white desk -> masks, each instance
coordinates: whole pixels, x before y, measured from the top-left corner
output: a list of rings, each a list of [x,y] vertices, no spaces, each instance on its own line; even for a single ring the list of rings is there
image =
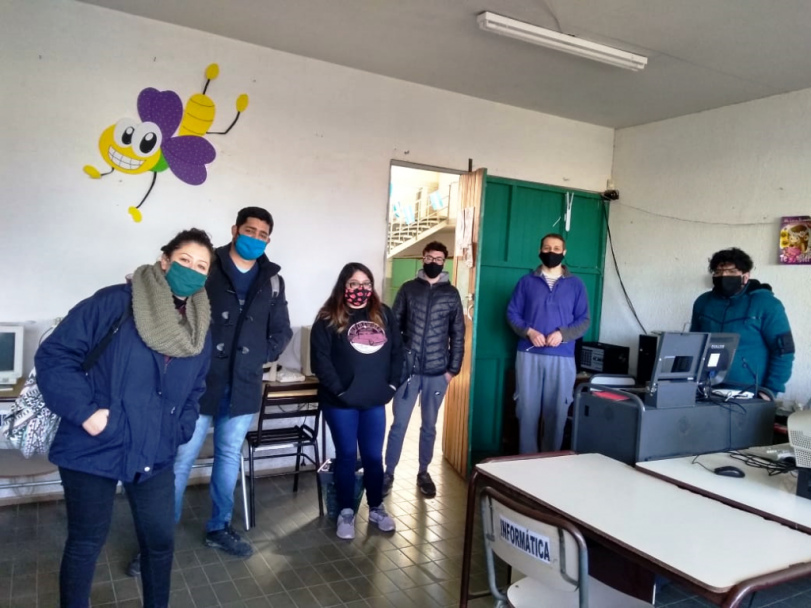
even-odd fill
[[[811,536],[678,487],[673,484],[642,473],[629,466],[601,455],[588,454],[494,461],[476,466],[478,483],[492,482],[512,490],[514,494],[574,521],[588,537],[624,551],[651,570],[688,583],[711,601],[735,607],[752,588],[770,586],[811,572]]]
[[[678,458],[637,463],[636,467],[641,471],[738,508],[778,522],[811,535],[811,500],[796,496],[797,477],[791,473],[769,476],[767,470],[750,467],[726,453],[700,455],[694,465],[692,457]],[[703,468],[698,462],[711,470],[721,466],[734,466],[745,472],[745,478],[732,478],[717,475]]]

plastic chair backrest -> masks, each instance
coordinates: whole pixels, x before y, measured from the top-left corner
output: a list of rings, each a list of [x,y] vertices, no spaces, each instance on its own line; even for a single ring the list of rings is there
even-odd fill
[[[581,577],[587,577],[585,542],[577,529],[571,524],[555,516],[533,510],[532,516],[525,514],[527,510],[491,488],[485,488],[482,497],[482,514],[486,545],[501,559],[525,575],[552,589],[573,592],[579,591]],[[518,507],[523,513],[511,507]]]

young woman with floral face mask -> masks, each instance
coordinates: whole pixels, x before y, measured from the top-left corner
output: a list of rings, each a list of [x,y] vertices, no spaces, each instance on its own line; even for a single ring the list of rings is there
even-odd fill
[[[105,288],[75,306],[40,347],[35,358],[39,387],[48,407],[62,418],[49,453],[50,460],[59,466],[67,510],[68,532],[60,573],[60,606],[87,607],[96,563],[109,531],[117,483],[122,482],[129,500],[142,555],[143,606],[150,608],[168,607],[174,543],[174,462],[178,447],[192,436],[198,414],[198,401],[205,388],[205,379],[211,357],[209,303],[204,287],[213,252],[208,235],[199,229],[182,231],[163,248],[159,262],[138,267],[129,283]],[[86,372],[82,365],[88,355],[118,325],[118,329],[92,369]]]
[[[352,539],[355,535],[354,495],[356,454],[360,451],[364,472],[364,482],[369,510],[369,521],[385,532],[394,532],[395,523],[385,510],[383,503],[383,474],[382,451],[386,426],[385,404],[390,401],[401,381],[403,364],[400,331],[395,326],[391,310],[381,302],[374,290],[374,281],[371,271],[361,263],[349,263],[342,269],[330,296],[319,312],[311,333],[311,367],[320,380],[319,401],[336,447],[334,477],[340,512],[337,524],[337,536],[343,539]]]

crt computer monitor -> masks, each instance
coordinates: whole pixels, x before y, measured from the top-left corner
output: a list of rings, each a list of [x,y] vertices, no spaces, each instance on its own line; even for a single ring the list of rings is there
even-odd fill
[[[0,385],[14,385],[22,375],[23,371],[23,327],[18,325],[0,325]]]
[[[712,387],[723,383],[728,372],[731,367],[739,342],[739,335],[731,333],[711,333],[704,355],[704,362],[699,379],[699,384],[703,387]]]

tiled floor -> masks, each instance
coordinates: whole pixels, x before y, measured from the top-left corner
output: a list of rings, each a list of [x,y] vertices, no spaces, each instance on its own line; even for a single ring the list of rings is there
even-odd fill
[[[439,495],[430,501],[420,497],[415,487],[418,417],[413,420],[392,495],[386,500],[390,511],[397,518],[398,532],[390,537],[367,525],[365,505],[360,509],[355,542],[341,541],[335,537],[332,523],[318,519],[314,475],[304,475],[297,495],[292,494],[292,477],[266,479],[259,482],[257,525],[248,535],[257,549],[254,556],[243,562],[202,546],[203,527],[211,506],[206,486],[190,487],[177,538],[171,602],[172,608],[318,608],[335,607],[370,608],[433,608],[458,605],[466,484],[439,458],[431,468]],[[65,536],[64,504],[54,502],[0,509],[0,608],[53,608],[58,606],[58,567]],[[139,582],[125,576],[125,567],[137,548],[128,507],[123,497],[117,502],[110,536],[97,568],[92,598],[93,608],[134,608],[141,607]],[[811,582],[791,584],[757,595],[750,607],[811,608]],[[657,606],[691,608],[711,605],[670,584],[660,591]],[[481,545],[476,543],[474,557],[474,588],[486,588]],[[489,597],[471,603],[476,608],[494,605]],[[243,529],[240,516],[234,526]]]

